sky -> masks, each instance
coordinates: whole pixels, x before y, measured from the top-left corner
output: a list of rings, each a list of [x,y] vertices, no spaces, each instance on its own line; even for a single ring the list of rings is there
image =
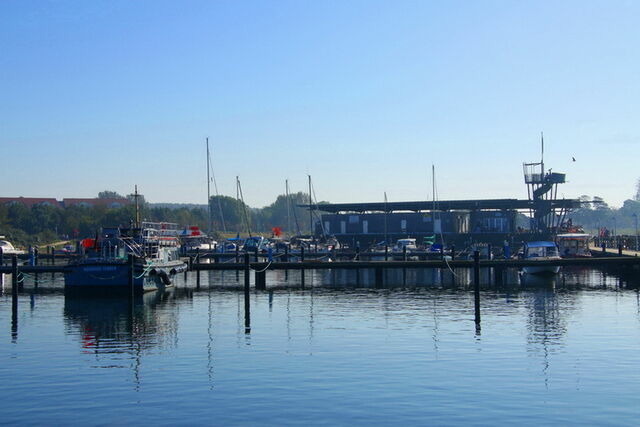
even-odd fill
[[[308,1],[55,1],[3,0],[0,7],[0,196],[51,197],[93,197],[103,190],[131,193],[135,184],[150,202],[205,203],[207,191],[205,138],[209,137],[214,171],[220,194],[236,197],[236,176],[240,176],[245,202],[257,208],[269,204],[284,191],[286,178],[292,191],[306,191],[307,175],[311,175],[317,199],[334,202],[382,201],[386,191],[389,201],[432,199],[431,164],[435,165],[438,200],[485,198],[527,198],[521,163],[540,160],[540,133],[544,131],[546,167],[567,174],[567,182],[558,191],[559,197],[600,196],[616,207],[634,195],[640,169],[636,168],[640,145],[640,28],[640,1]]]

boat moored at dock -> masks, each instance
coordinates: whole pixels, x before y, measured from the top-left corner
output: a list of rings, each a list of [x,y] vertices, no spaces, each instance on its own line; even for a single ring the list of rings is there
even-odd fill
[[[138,294],[146,291],[163,290],[172,285],[172,276],[187,269],[187,265],[179,258],[179,240],[164,233],[161,224],[144,222],[141,227],[123,228],[103,228],[101,234],[95,239],[84,239],[83,244],[85,256],[69,264],[65,271],[65,289],[70,290],[98,290],[110,292],[124,291]]]
[[[556,241],[559,248],[560,255],[564,258],[571,257],[592,257],[589,247],[589,241],[591,237],[589,234],[583,233],[566,233],[556,235]]]
[[[536,262],[541,261],[552,261],[561,259],[557,245],[551,241],[533,241],[524,244],[523,258],[528,261],[532,261]],[[534,265],[523,267],[524,273],[533,274],[557,274],[561,267],[557,265],[542,265],[538,266]]]

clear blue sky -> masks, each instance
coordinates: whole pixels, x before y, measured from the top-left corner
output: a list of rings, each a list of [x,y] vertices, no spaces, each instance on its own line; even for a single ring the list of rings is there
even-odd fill
[[[568,197],[597,194],[615,206],[634,195],[640,142],[640,1],[441,1],[24,1],[0,1],[0,196],[90,197],[105,189],[130,193],[135,183],[151,202],[205,202],[206,196],[205,136],[210,136],[220,192],[235,197],[235,176],[240,175],[247,204],[258,207],[274,201],[288,177],[293,191],[306,189],[306,173],[312,175],[318,198],[335,202],[382,200],[385,190],[390,200],[431,199],[431,163],[436,164],[439,199],[526,197],[521,162],[539,159],[539,133],[544,130],[547,166],[567,173],[569,182],[558,192]]]

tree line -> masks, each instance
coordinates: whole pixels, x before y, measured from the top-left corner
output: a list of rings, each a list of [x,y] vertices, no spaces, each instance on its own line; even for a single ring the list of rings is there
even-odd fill
[[[15,244],[22,246],[33,245],[42,245],[61,240],[74,239],[94,236],[101,227],[112,226],[129,226],[135,218],[135,205],[129,205],[117,208],[109,208],[102,206],[83,207],[79,206],[62,207],[37,205],[29,207],[19,203],[0,206],[0,233]],[[285,233],[289,235],[309,233],[310,221],[308,209],[297,207],[298,204],[308,204],[308,194],[300,192],[289,195],[289,201],[285,195],[281,195],[271,204],[262,208],[253,208],[236,199],[225,196],[213,196],[210,200],[213,236],[219,238],[240,234],[244,236],[249,233],[271,234],[273,227],[278,227]],[[209,211],[205,205],[191,206],[160,204],[156,205],[145,202],[143,197],[138,197],[140,216],[145,221],[176,223],[180,226],[196,226],[206,231],[209,227]],[[123,198],[118,194],[111,191],[99,192],[99,198]],[[132,201],[132,194],[127,196]]]

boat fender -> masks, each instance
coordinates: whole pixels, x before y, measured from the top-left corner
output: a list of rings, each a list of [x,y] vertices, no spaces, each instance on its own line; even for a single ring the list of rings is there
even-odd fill
[[[163,284],[167,286],[171,284],[171,280],[167,273],[165,271],[161,271],[157,273]]]

